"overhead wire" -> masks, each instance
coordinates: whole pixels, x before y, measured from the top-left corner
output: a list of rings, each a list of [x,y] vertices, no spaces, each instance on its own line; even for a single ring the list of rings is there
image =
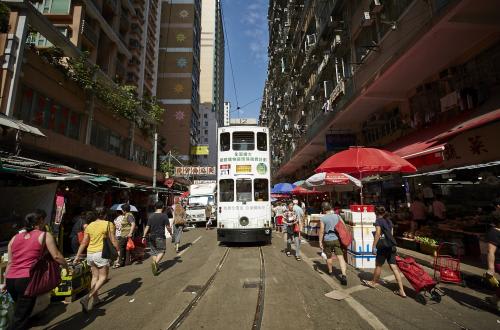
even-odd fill
[[[241,111],[241,106],[240,108],[239,103],[238,96],[236,86],[233,67],[229,41],[226,24],[225,21],[223,11],[222,0],[221,2],[221,14],[223,29],[225,41],[227,48],[231,74],[232,79],[232,83],[234,91],[235,98],[236,104],[236,111]]]
[[[230,111],[230,113],[234,112],[239,111],[247,106],[256,102],[257,101],[262,99],[263,97],[261,96],[241,106],[237,107],[237,109]]]

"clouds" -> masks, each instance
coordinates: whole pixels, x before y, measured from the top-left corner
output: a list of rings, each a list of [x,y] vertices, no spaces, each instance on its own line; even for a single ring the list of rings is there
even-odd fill
[[[242,21],[244,35],[248,38],[248,48],[254,60],[259,63],[265,63],[267,60],[268,32],[267,18],[268,2],[267,0],[255,0],[249,3],[245,1],[242,6],[241,17],[241,23]]]

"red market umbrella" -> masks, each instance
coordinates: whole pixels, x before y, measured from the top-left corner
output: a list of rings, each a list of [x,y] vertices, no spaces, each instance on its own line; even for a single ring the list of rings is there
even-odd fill
[[[315,190],[311,190],[298,186],[291,191],[292,196],[293,195],[306,195],[317,194],[321,194],[321,192]]]
[[[328,172],[342,172],[351,174],[360,178],[381,173],[411,173],[416,172],[417,168],[404,159],[397,155],[388,151],[374,148],[356,147],[350,147],[350,148],[335,154],[324,161],[319,167],[315,169],[315,173]],[[363,188],[361,185],[360,194],[360,202],[363,203]]]
[[[361,187],[361,181],[347,174],[343,173],[325,172],[320,172],[322,173],[317,173],[305,180],[306,184],[313,187],[329,186],[344,185],[350,185],[354,186]]]
[[[335,154],[324,161],[319,167],[315,169],[315,173],[328,172],[342,172],[352,174],[359,177],[373,175],[381,173],[389,173],[393,172],[408,173],[416,172],[417,169],[409,162],[397,155],[388,151],[374,148],[356,147],[352,147],[348,149]]]

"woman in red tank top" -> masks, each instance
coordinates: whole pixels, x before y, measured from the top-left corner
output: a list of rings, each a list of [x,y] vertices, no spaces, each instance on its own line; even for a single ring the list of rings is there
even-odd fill
[[[9,329],[26,329],[28,320],[36,301],[36,297],[30,297],[23,295],[30,281],[30,270],[32,266],[40,257],[44,249],[42,245],[44,235],[46,235],[45,242],[47,249],[56,262],[67,268],[67,263],[57,247],[53,236],[40,230],[43,226],[46,215],[45,211],[41,210],[37,210],[25,216],[23,229],[10,240],[8,247],[8,256],[9,258],[6,271],[6,280],[5,285],[9,293],[16,303],[15,307],[14,316]]]

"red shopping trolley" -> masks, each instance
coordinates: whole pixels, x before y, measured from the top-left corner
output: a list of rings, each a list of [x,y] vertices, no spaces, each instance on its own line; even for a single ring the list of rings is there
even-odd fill
[[[435,257],[434,262],[434,277],[438,282],[459,284],[463,285],[464,283],[461,275],[460,266],[460,258],[461,256],[458,244],[449,242],[443,242],[438,246]]]
[[[424,305],[426,305],[430,295],[430,299],[438,303],[441,302],[441,295],[436,286],[437,282],[425,271],[421,265],[419,265],[412,257],[402,258],[396,255],[396,263],[399,269],[403,274],[415,290],[416,293],[415,300]]]

